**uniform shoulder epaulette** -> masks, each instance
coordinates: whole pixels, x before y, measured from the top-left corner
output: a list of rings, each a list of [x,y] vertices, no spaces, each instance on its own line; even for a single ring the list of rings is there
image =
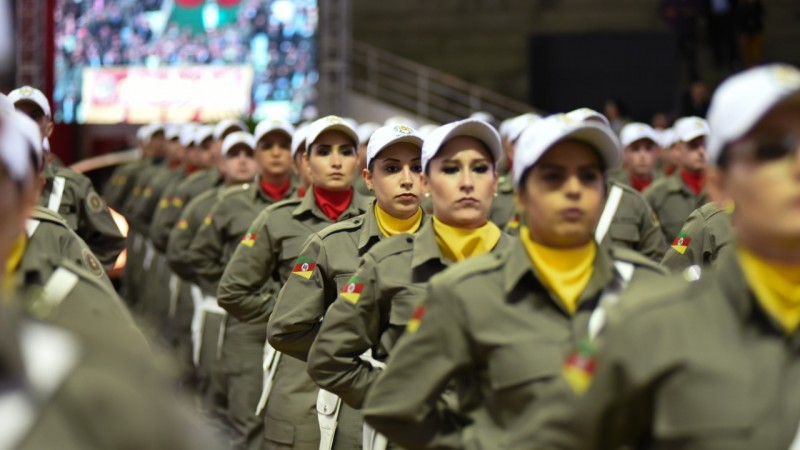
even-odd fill
[[[219,194],[220,198],[226,198],[231,196],[240,194],[246,191],[251,187],[251,183],[245,183],[226,187],[221,190]]]
[[[375,244],[368,252],[375,260],[379,262],[389,257],[400,254],[413,251],[414,242],[414,235],[404,233],[384,239]]]
[[[436,276],[448,280],[453,283],[464,281],[478,277],[488,272],[493,272],[502,269],[507,262],[506,255],[510,248],[505,249],[488,253],[467,259],[447,269]]]
[[[64,167],[59,167],[54,169],[54,175],[57,177],[62,177],[66,179],[69,179],[78,184],[82,186],[87,186],[87,187],[91,185],[91,181],[88,177],[83,174],[71,169]]]
[[[66,221],[63,217],[47,208],[39,205],[36,205],[32,211],[30,219],[35,220],[51,222],[64,226],[69,229],[69,227]]]
[[[655,262],[644,256],[638,252],[623,246],[615,245],[611,247],[611,252],[613,259],[627,262],[639,267],[643,267],[660,273],[667,274],[667,270]]]
[[[697,209],[698,213],[706,222],[713,217],[719,214],[728,212],[725,209],[718,206],[714,202],[709,202]]]
[[[337,222],[322,229],[316,234],[322,239],[343,232],[350,232],[361,228],[365,220],[365,215],[364,214],[339,222]]]
[[[633,194],[638,197],[641,197],[641,193],[632,187],[623,183],[616,181],[612,181],[611,185],[619,187],[621,189],[626,193]]]

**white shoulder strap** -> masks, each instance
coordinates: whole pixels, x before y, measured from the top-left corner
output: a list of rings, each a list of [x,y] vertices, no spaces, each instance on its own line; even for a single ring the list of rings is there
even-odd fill
[[[595,239],[597,243],[601,243],[609,230],[621,200],[623,189],[616,185],[613,185],[610,191],[603,211],[597,225],[595,232]]]
[[[58,306],[67,296],[77,284],[79,280],[78,275],[60,266],[53,274],[47,282],[44,287],[43,297],[46,304],[50,307]]]
[[[52,211],[58,213],[60,205],[61,204],[66,182],[64,177],[56,176],[53,180],[53,184],[47,207]]]
[[[28,219],[26,223],[26,233],[29,239],[32,237],[37,229],[41,222],[40,220],[32,219]]]
[[[589,320],[589,336],[590,340],[594,340],[599,334],[605,326],[607,319],[607,312],[606,310],[618,302],[619,296],[626,288],[633,276],[636,267],[631,263],[617,260],[614,261],[615,273],[615,280],[613,284],[605,288],[600,295],[596,308],[592,313]]]

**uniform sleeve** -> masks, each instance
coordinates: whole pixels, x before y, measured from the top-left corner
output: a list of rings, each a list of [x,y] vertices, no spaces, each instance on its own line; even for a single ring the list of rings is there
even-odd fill
[[[354,300],[343,297],[341,293],[328,309],[315,341],[308,353],[308,372],[312,379],[321,387],[337,395],[349,405],[357,409],[361,409],[367,391],[378,375],[378,369],[359,357],[378,343],[382,324],[376,262],[369,253],[364,258],[354,277],[360,281],[362,286],[361,294]]]
[[[427,302],[414,315],[419,318],[424,311],[418,329],[409,328],[392,352],[385,370],[369,391],[363,410],[365,420],[390,440],[405,448],[462,448],[462,427],[454,412],[445,406],[442,399],[449,382],[467,368],[473,360],[464,312],[447,284],[434,279],[429,286]]]
[[[194,282],[196,273],[192,264],[186,262],[191,260],[189,251],[193,238],[204,218],[196,216],[204,216],[199,204],[194,202],[190,202],[182,213],[176,224],[170,231],[167,246],[166,257],[169,265],[173,272],[185,280]]]
[[[309,350],[320,328],[320,322],[328,305],[337,295],[335,284],[327,272],[327,254],[320,237],[314,233],[306,242],[297,261],[309,261],[314,264],[310,277],[300,273],[292,273],[281,290],[268,324],[267,331],[267,339],[275,349],[304,361],[307,360]]]
[[[79,233],[106,269],[110,269],[125,246],[125,240],[114,220],[105,202],[94,189],[87,178],[87,183],[80,194],[78,217],[78,227]]]
[[[640,241],[637,249],[641,254],[655,262],[661,261],[667,248],[667,244],[665,240],[656,215],[651,207],[646,201],[642,201],[639,226]]]
[[[185,263],[193,267],[198,284],[207,295],[216,295],[219,282],[225,268],[225,263],[223,259],[224,243],[224,229],[226,218],[219,213],[222,200],[213,207],[200,226],[190,245]]]
[[[660,264],[672,272],[678,272],[688,268],[694,265],[704,265],[710,256],[708,247],[710,243],[708,237],[708,231],[705,220],[699,210],[695,210],[688,218],[682,229],[681,234],[689,237],[688,245],[681,254],[682,247],[678,246],[670,246]],[[680,236],[675,236],[670,243],[676,242],[673,239],[680,239]]]
[[[218,304],[234,317],[243,322],[252,323],[266,323],[274,305],[274,293],[267,287],[275,269],[278,254],[278,250],[272,240],[268,227],[269,213],[265,211],[259,214],[249,228],[248,234],[251,239],[239,242],[222,275],[217,293]]]
[[[155,248],[162,253],[166,252],[170,231],[177,221],[183,208],[183,204],[176,201],[178,194],[176,185],[165,190],[153,215],[150,227],[150,237]]]

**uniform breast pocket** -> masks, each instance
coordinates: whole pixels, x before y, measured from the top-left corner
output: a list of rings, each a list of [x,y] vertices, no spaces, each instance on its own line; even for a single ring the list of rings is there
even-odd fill
[[[424,302],[426,291],[424,287],[409,286],[398,293],[392,298],[389,322],[391,325],[400,326],[404,328],[411,319],[416,309]]]
[[[295,238],[283,240],[279,260],[284,261],[289,261],[288,265],[293,265],[295,261],[299,256],[304,244],[305,239]]]
[[[695,374],[679,374],[671,379],[666,386],[659,390],[655,403],[653,431],[657,440],[664,442],[691,442],[700,446],[682,447],[686,448],[726,448],[724,442],[733,443],[750,433],[756,408],[755,402],[746,395],[751,389],[744,383],[738,382],[733,374],[715,376],[709,373]]]
[[[620,244],[629,248],[634,248],[641,238],[637,225],[633,223],[623,222],[614,222],[609,230],[610,236],[614,243]]]

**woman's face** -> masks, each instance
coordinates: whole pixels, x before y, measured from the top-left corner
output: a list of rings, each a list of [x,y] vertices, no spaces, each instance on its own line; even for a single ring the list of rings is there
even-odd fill
[[[237,144],[230,149],[223,159],[223,171],[228,182],[233,183],[240,183],[252,181],[255,177],[258,169],[258,165],[255,159],[254,152],[251,148],[243,144]]]
[[[604,205],[606,189],[600,160],[596,151],[586,143],[566,139],[556,144],[528,171],[517,201],[524,210],[525,216],[531,239],[543,245],[556,248],[570,248],[585,245],[593,238],[594,230]]]
[[[371,172],[364,168],[363,173],[367,186],[374,191],[377,203],[380,207],[394,217],[404,219],[411,217],[418,211],[422,191],[421,182],[421,148],[409,143],[397,143],[383,149],[372,161],[373,168]]]
[[[331,191],[343,191],[351,188],[353,180],[357,157],[355,144],[348,136],[339,131],[326,131],[320,135],[310,147],[310,151],[305,154],[312,176],[314,185],[320,188]]]
[[[425,187],[430,194],[434,208],[434,214],[438,220],[448,225],[461,228],[476,228],[485,225],[497,187],[497,179],[491,154],[482,142],[472,137],[461,136],[452,139],[443,145],[439,152],[429,163],[429,173],[423,177]]]
[[[286,177],[290,172],[292,166],[291,149],[290,151],[291,137],[282,131],[272,131],[261,138],[258,142],[256,148],[256,155],[261,172],[265,175],[270,177],[281,178]]]
[[[800,150],[800,105],[789,104],[776,107],[769,113],[741,140],[732,144],[728,150],[730,162],[726,170],[715,170],[710,180],[710,192],[718,203],[723,204],[732,201],[735,206],[734,220],[740,240],[757,246],[800,250]]]

